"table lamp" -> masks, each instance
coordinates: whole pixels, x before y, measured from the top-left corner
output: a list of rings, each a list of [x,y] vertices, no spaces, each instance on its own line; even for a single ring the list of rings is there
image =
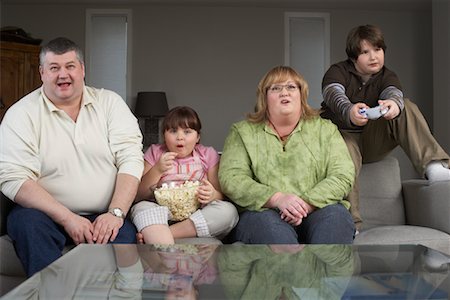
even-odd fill
[[[144,119],[144,128],[143,133],[144,137],[143,144],[145,150],[150,144],[160,143],[161,141],[159,137],[160,133],[160,122],[161,118],[165,116],[168,111],[168,105],[165,92],[138,92],[137,97],[135,112],[136,117]]]

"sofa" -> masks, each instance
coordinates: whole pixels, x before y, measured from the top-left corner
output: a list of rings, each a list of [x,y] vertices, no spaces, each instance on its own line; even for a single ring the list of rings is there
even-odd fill
[[[360,181],[360,210],[364,221],[360,232],[356,237],[354,243],[359,245],[382,244],[421,244],[450,255],[450,182],[440,182],[429,185],[426,180],[407,180],[402,182],[398,160],[391,155],[381,161],[374,163],[364,164],[359,177]],[[3,195],[0,201],[1,208],[0,223],[0,296],[21,282],[25,280],[25,274],[17,257],[10,239],[6,234],[5,222],[7,213],[12,203]],[[196,243],[211,242],[219,242],[212,239],[194,239]],[[177,241],[178,242],[193,242],[193,239]]]
[[[420,244],[450,255],[450,181],[437,182],[430,184],[427,180],[417,179],[401,180],[398,160],[391,155],[379,162],[364,164],[359,176],[360,184],[360,210],[363,220],[362,227],[353,244],[363,245],[374,244]]]

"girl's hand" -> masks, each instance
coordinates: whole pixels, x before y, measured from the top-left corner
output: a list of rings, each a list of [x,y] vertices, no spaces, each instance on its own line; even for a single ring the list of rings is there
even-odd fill
[[[197,192],[198,200],[202,205],[205,205],[211,202],[217,198],[215,196],[217,192],[213,185],[206,179],[202,179],[202,185],[201,185],[197,188]]]
[[[155,166],[156,166],[162,175],[164,173],[171,169],[174,163],[174,160],[178,154],[174,152],[166,152],[164,153],[163,153],[158,161]]]

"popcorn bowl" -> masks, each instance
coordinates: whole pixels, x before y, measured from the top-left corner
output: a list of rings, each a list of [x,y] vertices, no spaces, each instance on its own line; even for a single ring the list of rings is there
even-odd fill
[[[153,189],[154,195],[156,200],[159,205],[168,207],[168,208],[172,215],[172,220],[177,221],[181,221],[186,219],[200,207],[200,204],[196,195],[196,189],[200,186],[200,182],[196,181],[187,181],[182,184],[176,185],[173,181],[169,184],[165,183],[161,186]]]

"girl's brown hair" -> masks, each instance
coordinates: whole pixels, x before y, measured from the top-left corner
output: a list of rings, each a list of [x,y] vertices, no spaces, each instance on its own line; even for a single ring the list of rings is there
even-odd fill
[[[163,135],[165,131],[172,129],[177,129],[180,127],[185,129],[188,128],[194,129],[199,135],[201,132],[201,122],[199,117],[195,110],[189,107],[185,106],[178,106],[169,110],[162,123],[162,128],[161,128]]]

